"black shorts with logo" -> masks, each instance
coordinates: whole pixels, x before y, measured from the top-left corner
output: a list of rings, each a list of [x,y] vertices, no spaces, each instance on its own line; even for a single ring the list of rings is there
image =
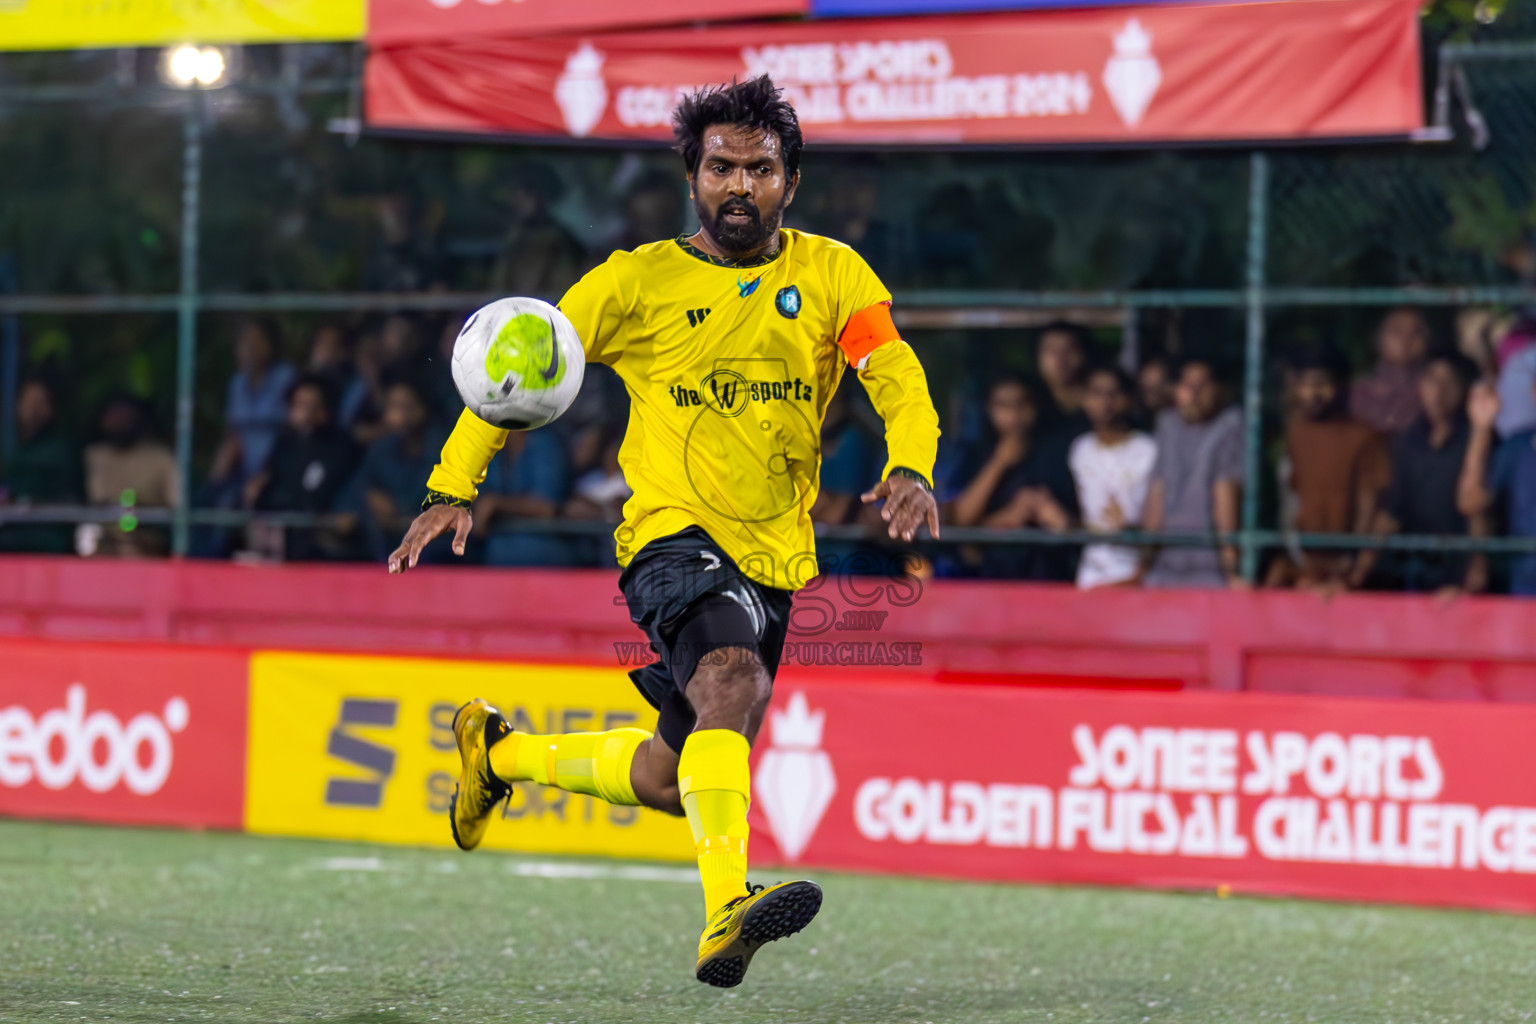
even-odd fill
[[[696,724],[696,716],[684,693],[700,662],[722,647],[755,647],[771,679],[776,673],[788,631],[792,592],[758,584],[746,576],[700,527],[692,527],[647,543],[623,572],[619,582],[634,623],[644,631],[660,660],[628,674],[659,715],[657,733],[677,753]]]

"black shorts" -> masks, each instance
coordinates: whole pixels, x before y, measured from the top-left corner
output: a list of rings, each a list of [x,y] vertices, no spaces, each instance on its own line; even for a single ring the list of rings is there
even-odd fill
[[[657,732],[668,746],[678,754],[697,721],[684,692],[699,662],[724,646],[755,648],[771,678],[776,673],[788,631],[792,592],[759,584],[742,574],[734,562],[698,527],[691,528],[648,542],[622,574],[619,583],[634,623],[644,631],[660,660],[629,673],[634,684],[659,713]]]

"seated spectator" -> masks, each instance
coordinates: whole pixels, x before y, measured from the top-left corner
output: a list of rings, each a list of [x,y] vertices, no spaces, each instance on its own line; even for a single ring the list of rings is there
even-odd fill
[[[570,519],[619,523],[622,518],[622,507],[632,494],[619,463],[619,456],[625,432],[625,423],[617,422],[607,426],[595,423],[581,430],[573,447],[572,468],[576,480],[572,495],[565,504],[561,515]],[[617,567],[614,545],[607,536],[573,536],[568,539],[576,564],[588,567]]]
[[[1294,530],[1304,533],[1369,534],[1383,493],[1391,479],[1391,462],[1385,438],[1371,427],[1348,416],[1344,400],[1349,365],[1340,352],[1329,346],[1294,347],[1288,358],[1287,385],[1291,412],[1286,431],[1286,448],[1290,469],[1289,487],[1295,498]],[[1356,552],[1333,550],[1302,550],[1298,556],[1288,553],[1272,563],[1265,579],[1268,586],[1297,586],[1329,593],[1361,587],[1374,567],[1376,552],[1367,549]]]
[[[833,393],[826,409],[821,427],[821,465],[818,494],[809,513],[812,522],[835,526],[858,525],[865,509],[861,496],[878,478],[881,467],[875,464],[875,442],[851,414],[849,408],[849,382],[845,381]],[[841,567],[848,567],[864,546],[847,540],[829,540],[816,543],[818,561],[826,572],[835,572]]]
[[[334,424],[344,430],[350,430],[368,403],[370,392],[369,384],[359,370],[354,357],[354,342],[350,332],[340,324],[329,322],[318,325],[311,337],[308,361],[308,371],[324,379],[329,390],[336,400]]]
[[[1464,516],[1475,517],[1496,510],[1502,512],[1507,533],[1513,537],[1536,537],[1536,428],[1526,430],[1498,442],[1494,431],[1501,405],[1498,392],[1486,384],[1478,384],[1471,389],[1468,407],[1471,429],[1466,458],[1458,485],[1458,509]],[[1536,555],[1519,555],[1511,559],[1510,593],[1525,596],[1536,596]]]
[[[888,218],[888,207],[882,207],[879,194],[880,168],[871,156],[862,155],[853,157],[824,183],[824,201],[815,222],[820,232],[854,247],[884,282],[903,281],[910,275],[909,243],[902,229]]]
[[[1043,436],[1039,430],[1040,408],[1036,386],[1026,378],[1007,376],[993,382],[987,397],[988,432],[963,455],[949,485],[959,491],[952,496],[946,520],[958,526],[982,526],[1000,529],[1042,528],[1062,531],[1070,527],[1076,511],[1076,496],[1066,458],[1066,446],[1059,438]],[[972,573],[994,578],[1072,580],[1074,552],[1062,545],[1043,544],[1024,547],[988,546],[985,550],[971,549],[961,551],[962,561]]]
[[[242,483],[256,476],[265,465],[277,435],[286,420],[286,395],[296,376],[295,368],[280,359],[280,332],[274,320],[260,318],[243,320],[237,328],[235,339],[237,371],[229,382],[225,410],[226,435],[211,478],[222,479],[232,475]]]
[[[433,427],[426,398],[419,384],[407,379],[391,382],[386,391],[382,421],[386,433],[369,447],[349,490],[347,508],[361,516],[364,538],[371,557],[378,561],[385,561],[417,513],[424,493],[425,483],[438,460],[446,433]],[[432,545],[423,553],[422,560],[428,564],[448,562],[449,545]]]
[[[1156,455],[1142,524],[1147,532],[1232,533],[1239,528],[1244,469],[1243,419],[1239,410],[1230,405],[1211,361],[1200,357],[1186,358],[1177,371],[1173,407],[1159,414],[1154,438]],[[1242,584],[1237,546],[1223,543],[1218,550],[1215,546],[1167,546],[1145,550],[1143,583],[1149,587],[1217,587]]]
[[[1088,333],[1081,327],[1061,320],[1044,327],[1037,338],[1036,359],[1038,373],[1048,389],[1048,403],[1042,410],[1042,431],[1060,436],[1064,444],[1089,430],[1091,426],[1082,408],[1085,375],[1091,352]]]
[[[1456,496],[1471,434],[1465,410],[1468,390],[1476,376],[1476,366],[1462,354],[1449,352],[1430,357],[1419,379],[1421,415],[1409,428],[1391,439],[1391,481],[1376,517],[1374,532],[1451,536],[1468,536],[1471,520],[1458,511]],[[1482,591],[1486,585],[1486,561],[1480,556],[1470,557],[1464,552],[1420,551],[1391,559],[1402,589],[1418,592]]]
[[[1394,434],[1408,428],[1421,413],[1417,383],[1430,348],[1431,337],[1428,323],[1422,311],[1413,307],[1398,307],[1388,312],[1381,322],[1376,339],[1378,362],[1370,372],[1352,383],[1349,393],[1349,416],[1381,434]]]
[[[1536,428],[1536,319],[1526,316],[1516,321],[1498,343],[1496,353],[1498,368],[1497,389],[1501,405],[1496,428],[1501,438],[1508,438]]]
[[[369,291],[401,292],[426,291],[443,281],[443,262],[436,239],[437,227],[441,220],[441,211],[421,201],[413,191],[397,190],[374,196],[374,208],[378,238],[364,266],[363,285]]]
[[[516,172],[511,192],[512,223],[505,237],[491,277],[491,289],[502,294],[541,297],[554,301],[579,278],[586,260],[584,249],[573,233],[551,214],[550,208],[564,190],[558,175],[544,163],[530,162]]]
[[[657,169],[642,172],[629,188],[624,202],[624,221],[622,231],[613,239],[612,248],[628,252],[645,244],[677,237],[684,229],[684,197],[683,184],[676,176]]]
[[[1171,377],[1170,362],[1166,356],[1156,355],[1141,363],[1136,375],[1139,421],[1154,430],[1159,415],[1174,405],[1174,382]]]
[[[1098,366],[1087,375],[1082,407],[1094,429],[1071,442],[1069,462],[1085,527],[1096,532],[1112,533],[1140,527],[1157,451],[1155,443],[1144,433],[1131,429],[1130,420],[1135,384],[1127,374],[1113,366]],[[1092,544],[1083,549],[1076,580],[1081,589],[1136,582],[1140,574],[1141,554],[1136,548],[1106,544]]]
[[[474,507],[474,535],[484,539],[485,563],[496,566],[556,566],[573,564],[574,554],[565,537],[554,533],[518,531],[505,521],[510,518],[551,520],[557,516],[571,489],[569,458],[557,432],[546,427],[534,430],[509,432],[505,446],[491,462]]]
[[[16,400],[17,447],[0,474],[0,506],[78,505],[82,496],[79,456],[59,425],[54,391],[46,381],[36,377],[23,383]],[[72,529],[65,524],[22,523],[0,529],[0,551],[68,554],[73,550]]]
[[[246,505],[264,511],[326,513],[334,511],[344,488],[357,468],[361,453],[349,435],[334,422],[332,392],[328,380],[314,373],[300,377],[289,390],[287,424],[278,437],[265,471],[249,483],[246,493]],[[343,559],[349,549],[345,540],[337,531],[292,527],[284,532],[284,557],[289,560]]]
[[[150,436],[149,413],[141,400],[124,393],[109,398],[103,405],[95,423],[99,440],[87,446],[84,452],[85,489],[87,501],[92,505],[119,507],[125,510],[175,507],[181,499],[181,487],[174,454],[168,446]],[[124,522],[93,530],[94,524],[84,524],[77,534],[77,547],[83,555],[99,554],[126,557],[164,555],[169,548],[163,530],[135,526],[125,513]]]

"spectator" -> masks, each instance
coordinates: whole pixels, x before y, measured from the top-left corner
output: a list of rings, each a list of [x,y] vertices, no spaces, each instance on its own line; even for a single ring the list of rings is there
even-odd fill
[[[407,378],[392,382],[386,390],[382,421],[386,433],[369,447],[351,487],[347,505],[361,516],[364,536],[370,554],[376,561],[385,561],[419,509],[425,483],[437,461],[446,434],[431,425],[429,406],[420,385]],[[446,562],[448,547],[437,544],[422,555],[426,562]]]
[[[1380,324],[1376,339],[1378,363],[1370,372],[1353,383],[1349,393],[1349,414],[1355,420],[1380,433],[1394,434],[1408,428],[1421,413],[1417,382],[1430,348],[1431,337],[1428,323],[1422,311],[1413,307],[1398,307],[1388,312]]]
[[[962,527],[979,525],[999,529],[1042,528],[1061,531],[1069,528],[1076,510],[1075,493],[1066,457],[1066,446],[1059,439],[1041,435],[1037,386],[1025,378],[1006,376],[993,382],[987,397],[988,428],[982,440],[962,456],[951,486],[958,487],[946,519]],[[1048,544],[1023,548],[990,546],[984,553],[973,549],[962,551],[962,561],[973,571],[988,577],[1067,580],[1073,578],[1073,552],[1060,545]]]
[[[629,189],[625,199],[623,231],[614,239],[614,248],[627,251],[649,243],[675,238],[684,230],[684,196],[677,176],[657,170],[650,170],[641,174]]]
[[[58,423],[55,394],[51,386],[39,377],[24,382],[16,400],[17,447],[0,478],[0,505],[44,506],[77,504],[81,499],[80,461],[74,446],[68,441]],[[72,549],[71,530],[66,524],[16,524],[0,531],[0,550],[42,553],[69,553]]]
[[[562,182],[546,164],[532,162],[521,168],[514,180],[510,196],[513,219],[492,274],[491,289],[503,294],[545,297],[553,301],[578,279],[585,262],[585,251],[575,236],[550,213],[550,206],[562,192]]]
[[[850,413],[848,381],[844,381],[831,395],[821,426],[821,463],[818,494],[809,513],[812,522],[835,526],[858,525],[865,509],[860,497],[878,477],[873,440]],[[863,545],[845,540],[829,540],[816,543],[818,561],[830,572],[849,566]]]
[[[246,505],[265,511],[328,513],[334,511],[344,488],[357,468],[361,454],[351,437],[334,422],[334,393],[328,380],[317,374],[305,374],[289,389],[287,423],[275,444],[266,470],[247,485]],[[284,532],[284,557],[289,560],[339,559],[345,556],[348,545],[337,531],[292,527]]]
[[[1184,359],[1175,378],[1174,407],[1159,414],[1155,434],[1156,455],[1143,520],[1146,531],[1233,533],[1239,528],[1239,513],[1244,476],[1243,419],[1238,409],[1230,408],[1212,362],[1199,356]],[[1217,587],[1241,584],[1237,547],[1225,543],[1219,547],[1177,546],[1147,549],[1143,555],[1146,587]]]
[[[1327,346],[1298,346],[1289,354],[1287,380],[1291,412],[1286,431],[1289,485],[1295,499],[1294,529],[1302,533],[1365,534],[1371,530],[1380,499],[1391,478],[1391,463],[1384,437],[1368,425],[1351,418],[1345,410],[1344,395],[1349,366],[1339,351]],[[1271,586],[1295,586],[1330,593],[1362,586],[1375,565],[1375,551],[1301,551],[1284,555],[1271,564],[1265,583]]]
[[[1043,429],[1053,434],[1060,434],[1063,445],[1092,428],[1082,408],[1085,372],[1089,363],[1090,345],[1087,332],[1080,326],[1058,320],[1042,329],[1037,339],[1036,358],[1038,371],[1049,392],[1049,405],[1043,409]]]
[[[1466,412],[1468,390],[1476,376],[1476,366],[1462,354],[1449,352],[1430,357],[1419,379],[1421,414],[1408,429],[1391,439],[1391,482],[1376,517],[1375,532],[1448,536],[1467,535],[1472,521],[1457,509],[1458,482],[1465,462],[1470,435]],[[1395,561],[1404,590],[1421,592],[1482,591],[1486,585],[1486,562],[1481,556],[1469,557],[1466,553],[1425,551],[1408,553]],[[1480,526],[1481,516],[1473,517]]]
[[[295,368],[280,359],[280,334],[276,323],[267,318],[250,318],[239,322],[235,334],[236,371],[228,385],[225,412],[226,432],[210,473],[210,482],[218,491],[212,503],[219,507],[233,507],[245,482],[261,473],[286,417],[286,395],[296,376]]]
[[[442,271],[435,244],[436,224],[429,222],[441,220],[441,210],[428,211],[413,193],[402,189],[375,196],[373,203],[379,238],[364,267],[364,287],[370,291],[409,292],[428,290],[441,283]]]
[[[562,514],[570,519],[618,523],[622,518],[622,507],[632,493],[624,477],[618,458],[626,430],[623,421],[609,425],[593,424],[580,432],[573,450],[574,493],[565,504]],[[592,567],[616,567],[614,547],[608,537],[581,536],[568,538],[576,564]]]
[[[1139,527],[1158,450],[1149,436],[1129,426],[1135,383],[1118,367],[1101,366],[1088,373],[1082,407],[1094,429],[1071,442],[1069,461],[1085,526],[1092,531],[1111,533]],[[1141,554],[1136,548],[1095,543],[1084,548],[1077,572],[1077,585],[1083,589],[1133,582],[1139,577]]]
[[[308,371],[324,379],[327,387],[336,400],[333,421],[337,427],[348,430],[357,422],[369,400],[371,387],[356,365],[354,341],[349,331],[338,323],[326,322],[319,325],[312,334],[308,359]],[[290,389],[290,427],[292,406]]]
[[[1536,538],[1536,427],[1517,433],[1496,444],[1495,429],[1501,404],[1498,392],[1485,383],[1472,387],[1468,407],[1471,431],[1466,458],[1458,485],[1458,509],[1464,516],[1475,517],[1491,511],[1496,504],[1502,505],[1507,533],[1514,537]],[[1536,596],[1536,555],[1519,555],[1511,559],[1510,593],[1525,596]]]
[[[1497,345],[1496,354],[1498,365],[1497,389],[1500,400],[1500,412],[1496,427],[1501,438],[1509,438],[1536,427],[1536,319],[1523,315],[1510,328]]]
[[[870,158],[855,157],[825,182],[826,192],[819,221],[822,233],[854,247],[883,281],[890,282],[906,279],[910,272],[907,240],[898,227],[882,216],[879,192],[879,166]]]
[[[474,508],[474,532],[485,540],[485,562],[492,566],[555,566],[572,564],[574,557],[570,546],[559,534],[519,532],[504,521],[509,518],[554,520],[570,493],[570,460],[557,432],[549,429],[509,432],[506,443],[491,463]]]
[[[151,437],[149,415],[142,401],[124,393],[106,399],[95,422],[99,439],[84,450],[85,488],[88,502],[93,505],[121,507],[125,510],[174,507],[181,499],[181,488],[174,455],[169,447]],[[96,524],[85,524],[76,536],[80,554],[102,554],[128,557],[166,554],[167,546],[164,531],[134,526],[126,515],[122,523],[101,529],[92,529]]]
[[[1174,382],[1171,377],[1169,360],[1165,356],[1156,355],[1143,362],[1137,372],[1136,381],[1140,418],[1143,423],[1154,428],[1160,414],[1174,405]]]

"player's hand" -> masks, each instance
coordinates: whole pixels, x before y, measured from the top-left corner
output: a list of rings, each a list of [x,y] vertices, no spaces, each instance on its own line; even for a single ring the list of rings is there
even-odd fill
[[[860,497],[867,504],[884,499],[881,517],[889,524],[888,533],[892,539],[911,541],[919,527],[926,521],[933,539],[940,536],[937,504],[929,488],[909,477],[893,474]]]
[[[438,504],[430,506],[414,519],[400,546],[388,557],[388,572],[398,574],[416,566],[421,553],[429,542],[450,530],[454,531],[452,545],[455,555],[464,556],[466,542],[474,525],[469,509],[445,504]]]

